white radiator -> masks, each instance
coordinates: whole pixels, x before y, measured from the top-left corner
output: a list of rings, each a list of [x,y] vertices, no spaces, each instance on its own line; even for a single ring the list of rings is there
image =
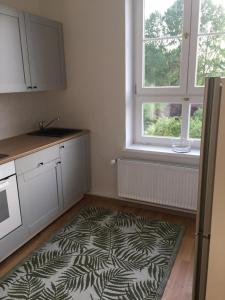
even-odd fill
[[[193,167],[189,167],[144,161],[140,160],[118,159],[118,194],[120,197],[144,201],[154,204],[188,210],[197,210],[198,179],[198,169]]]

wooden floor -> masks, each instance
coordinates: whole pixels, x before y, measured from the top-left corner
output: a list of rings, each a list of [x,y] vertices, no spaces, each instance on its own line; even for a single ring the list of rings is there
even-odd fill
[[[162,300],[191,300],[193,271],[194,249],[195,220],[191,217],[174,215],[167,212],[162,212],[148,207],[126,202],[111,199],[89,196],[87,196],[60,218],[39,234],[29,242],[0,264],[0,278],[6,274],[22,260],[27,257],[30,253],[38,248],[53,234],[61,227],[70,220],[73,215],[79,210],[84,207],[92,206],[110,208],[116,210],[120,210],[133,213],[139,215],[151,217],[157,219],[185,225],[186,231],[176,260],[164,294]]]

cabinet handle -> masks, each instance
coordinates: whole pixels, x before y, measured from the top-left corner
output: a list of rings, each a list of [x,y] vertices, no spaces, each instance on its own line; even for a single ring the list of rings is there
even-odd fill
[[[64,146],[60,146],[60,149],[64,149],[66,147]]]
[[[57,166],[61,164],[61,161],[60,161],[56,163]]]
[[[32,89],[32,86],[27,86],[27,89]]]
[[[37,86],[33,86],[33,89],[37,89],[38,87]]]
[[[38,167],[40,167],[44,165],[43,161],[42,163],[41,161],[38,165]]]

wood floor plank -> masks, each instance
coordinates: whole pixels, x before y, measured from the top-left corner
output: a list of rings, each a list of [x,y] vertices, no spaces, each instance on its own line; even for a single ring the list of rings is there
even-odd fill
[[[175,262],[163,296],[162,300],[191,300],[192,288],[194,252],[195,219],[191,216],[181,216],[172,214],[168,211],[162,211],[159,209],[155,209],[145,206],[117,200],[113,199],[108,199],[100,197],[87,196],[61,217],[40,233],[3,262],[0,265],[0,278],[7,274],[14,267],[31,253],[38,248],[66,223],[82,208],[93,206],[109,208],[113,210],[119,210],[160,220],[164,220],[173,223],[185,225],[185,233]]]

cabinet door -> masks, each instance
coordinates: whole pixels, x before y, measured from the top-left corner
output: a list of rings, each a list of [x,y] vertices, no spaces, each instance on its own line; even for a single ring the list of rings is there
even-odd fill
[[[63,40],[62,24],[48,19],[36,16],[29,14],[25,14],[26,29],[30,68],[32,87],[35,90],[47,90],[65,88],[65,70]]]
[[[90,187],[90,182],[89,178],[90,174],[89,169],[89,136],[85,135],[78,138],[73,139],[64,143],[60,145],[60,151],[62,174],[62,178],[63,198],[64,208],[67,208],[79,201],[83,194],[89,191]]]
[[[0,5],[0,69],[0,93],[17,92],[21,92],[25,91],[29,88],[30,84],[30,79],[28,59],[26,41],[24,15],[16,10],[4,7],[5,6]]]
[[[8,235],[2,239],[0,239],[0,262],[7,258],[10,255],[14,252],[20,247],[28,240],[28,236],[29,234],[27,231],[26,227],[23,225],[16,229]]]
[[[30,171],[24,173],[18,176],[18,185],[21,205],[22,219],[24,225],[28,228],[30,235],[34,235],[48,225],[55,217],[59,215],[62,210],[62,201],[61,180],[61,171],[59,163],[56,160],[45,164]]]

